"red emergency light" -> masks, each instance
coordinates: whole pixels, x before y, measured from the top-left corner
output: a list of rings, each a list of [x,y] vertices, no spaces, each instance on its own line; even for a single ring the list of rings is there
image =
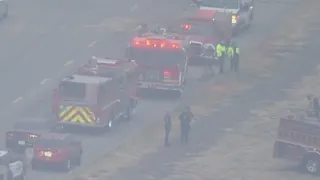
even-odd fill
[[[180,49],[181,47],[179,43],[172,42],[167,40],[157,39],[139,39],[137,38],[133,40],[132,45],[134,47],[152,48],[167,49]]]
[[[187,30],[191,30],[191,25],[187,24],[183,24],[181,25],[182,29]]]

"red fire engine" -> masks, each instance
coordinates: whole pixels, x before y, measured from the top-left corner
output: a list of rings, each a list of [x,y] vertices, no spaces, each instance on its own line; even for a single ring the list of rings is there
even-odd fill
[[[133,60],[137,63],[139,71],[139,81],[138,86],[140,91],[145,90],[150,90],[171,91],[178,92],[179,96],[181,95],[186,79],[188,66],[188,62],[184,47],[183,46],[183,42],[175,37],[176,38],[170,38],[170,36],[156,35],[148,33],[138,37],[134,37],[131,42],[127,50],[127,54],[128,58]]]
[[[89,63],[82,66],[75,75],[64,78],[60,81],[59,87],[55,91],[53,99],[53,112],[57,119],[56,124],[62,127],[70,125],[77,125],[91,127],[100,127],[109,129],[113,126],[113,122],[124,118],[129,119],[131,118],[133,111],[137,104],[136,95],[137,72],[134,64],[130,62],[122,60],[116,60],[93,58]]]
[[[187,11],[185,15],[179,20],[175,23],[174,28],[178,33],[185,36],[188,42],[188,46],[187,50],[189,58],[189,63],[196,64],[201,64],[209,58],[210,59],[214,58],[215,54],[215,47],[219,42],[223,40],[227,42],[231,40],[232,34],[232,27],[230,22],[231,16],[225,13],[218,12],[214,10],[209,10],[198,9],[194,10]]]
[[[301,168],[306,171],[312,174],[318,174],[320,171],[320,125],[317,119],[312,117],[296,116],[290,116],[292,115],[280,119],[280,125],[279,123],[277,138],[275,142],[274,147],[273,157],[275,158],[286,159],[300,162]]]

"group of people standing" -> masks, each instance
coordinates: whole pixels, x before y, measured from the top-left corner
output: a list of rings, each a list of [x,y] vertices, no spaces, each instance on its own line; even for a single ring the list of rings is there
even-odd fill
[[[214,54],[214,56],[213,57],[207,56],[205,56],[208,61],[205,61],[208,63],[204,66],[204,70],[202,75],[200,78],[201,80],[208,79],[214,76],[215,73],[214,66],[216,66],[219,68],[219,72],[220,74],[224,73],[224,69],[225,63],[226,60],[230,60],[230,70],[233,72],[238,72],[239,68],[240,54],[240,49],[235,42],[232,41],[228,43],[226,43],[222,41],[215,46],[217,47],[206,47],[208,54]],[[214,51],[213,52],[213,53],[210,52]]]
[[[182,144],[186,144],[188,143],[189,135],[191,128],[191,123],[194,117],[194,116],[189,107],[186,107],[184,111],[181,112],[179,116],[180,124],[180,136],[181,142]],[[165,128],[165,146],[170,146],[169,140],[169,136],[171,131],[172,124],[171,120],[171,116],[170,113],[166,113],[165,118],[164,116]]]
[[[224,41],[221,41],[216,47],[216,55],[218,59],[219,63],[219,73],[224,73],[224,66],[226,58],[230,59],[230,70],[234,72],[238,72],[239,66],[240,54],[240,50],[236,43],[232,41],[227,45]]]

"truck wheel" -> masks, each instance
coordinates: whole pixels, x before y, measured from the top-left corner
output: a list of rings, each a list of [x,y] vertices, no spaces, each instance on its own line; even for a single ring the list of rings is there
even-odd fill
[[[72,167],[72,163],[70,159],[67,159],[67,160],[63,162],[62,166],[61,166],[63,171],[68,172],[70,171]]]
[[[254,19],[254,15],[253,11],[250,15],[250,20],[252,21]]]
[[[126,110],[124,118],[126,121],[130,121],[131,120],[133,107],[130,106],[126,108]]]
[[[77,157],[76,158],[74,163],[76,166],[80,166],[82,161],[82,156],[80,155]]]
[[[311,174],[319,174],[320,163],[320,159],[319,155],[310,155],[305,158],[304,159],[302,163],[302,169]]]
[[[38,170],[40,166],[39,165],[37,162],[33,161],[31,163],[31,169],[34,170]]]

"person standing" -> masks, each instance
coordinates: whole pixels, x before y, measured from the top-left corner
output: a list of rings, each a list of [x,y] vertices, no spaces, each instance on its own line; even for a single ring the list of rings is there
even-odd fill
[[[171,131],[171,125],[172,127],[171,121],[171,117],[169,113],[167,112],[164,118],[165,126],[164,125],[165,131],[165,146],[168,146],[166,147],[170,146],[169,140],[169,136]]]
[[[319,101],[317,97],[314,97],[313,100],[313,109],[315,116],[315,117],[319,119],[320,117],[319,116],[320,108]]]
[[[216,47],[216,54],[218,58],[219,66],[219,73],[223,73],[224,69],[224,51],[225,53],[224,49],[225,51],[224,43],[222,40]]]
[[[230,70],[233,71],[234,71],[235,67],[234,51],[233,43],[231,42],[227,49],[227,55],[230,61]]]
[[[239,65],[240,61],[239,63],[240,59],[240,51],[239,47],[235,44],[234,45],[235,52],[234,55],[234,72],[238,72],[239,68]]]
[[[187,144],[188,142],[189,135],[191,128],[191,123],[193,116],[192,112],[191,112],[189,107],[186,107],[186,110],[181,113],[179,117],[180,121],[181,137],[181,143],[183,144]]]

